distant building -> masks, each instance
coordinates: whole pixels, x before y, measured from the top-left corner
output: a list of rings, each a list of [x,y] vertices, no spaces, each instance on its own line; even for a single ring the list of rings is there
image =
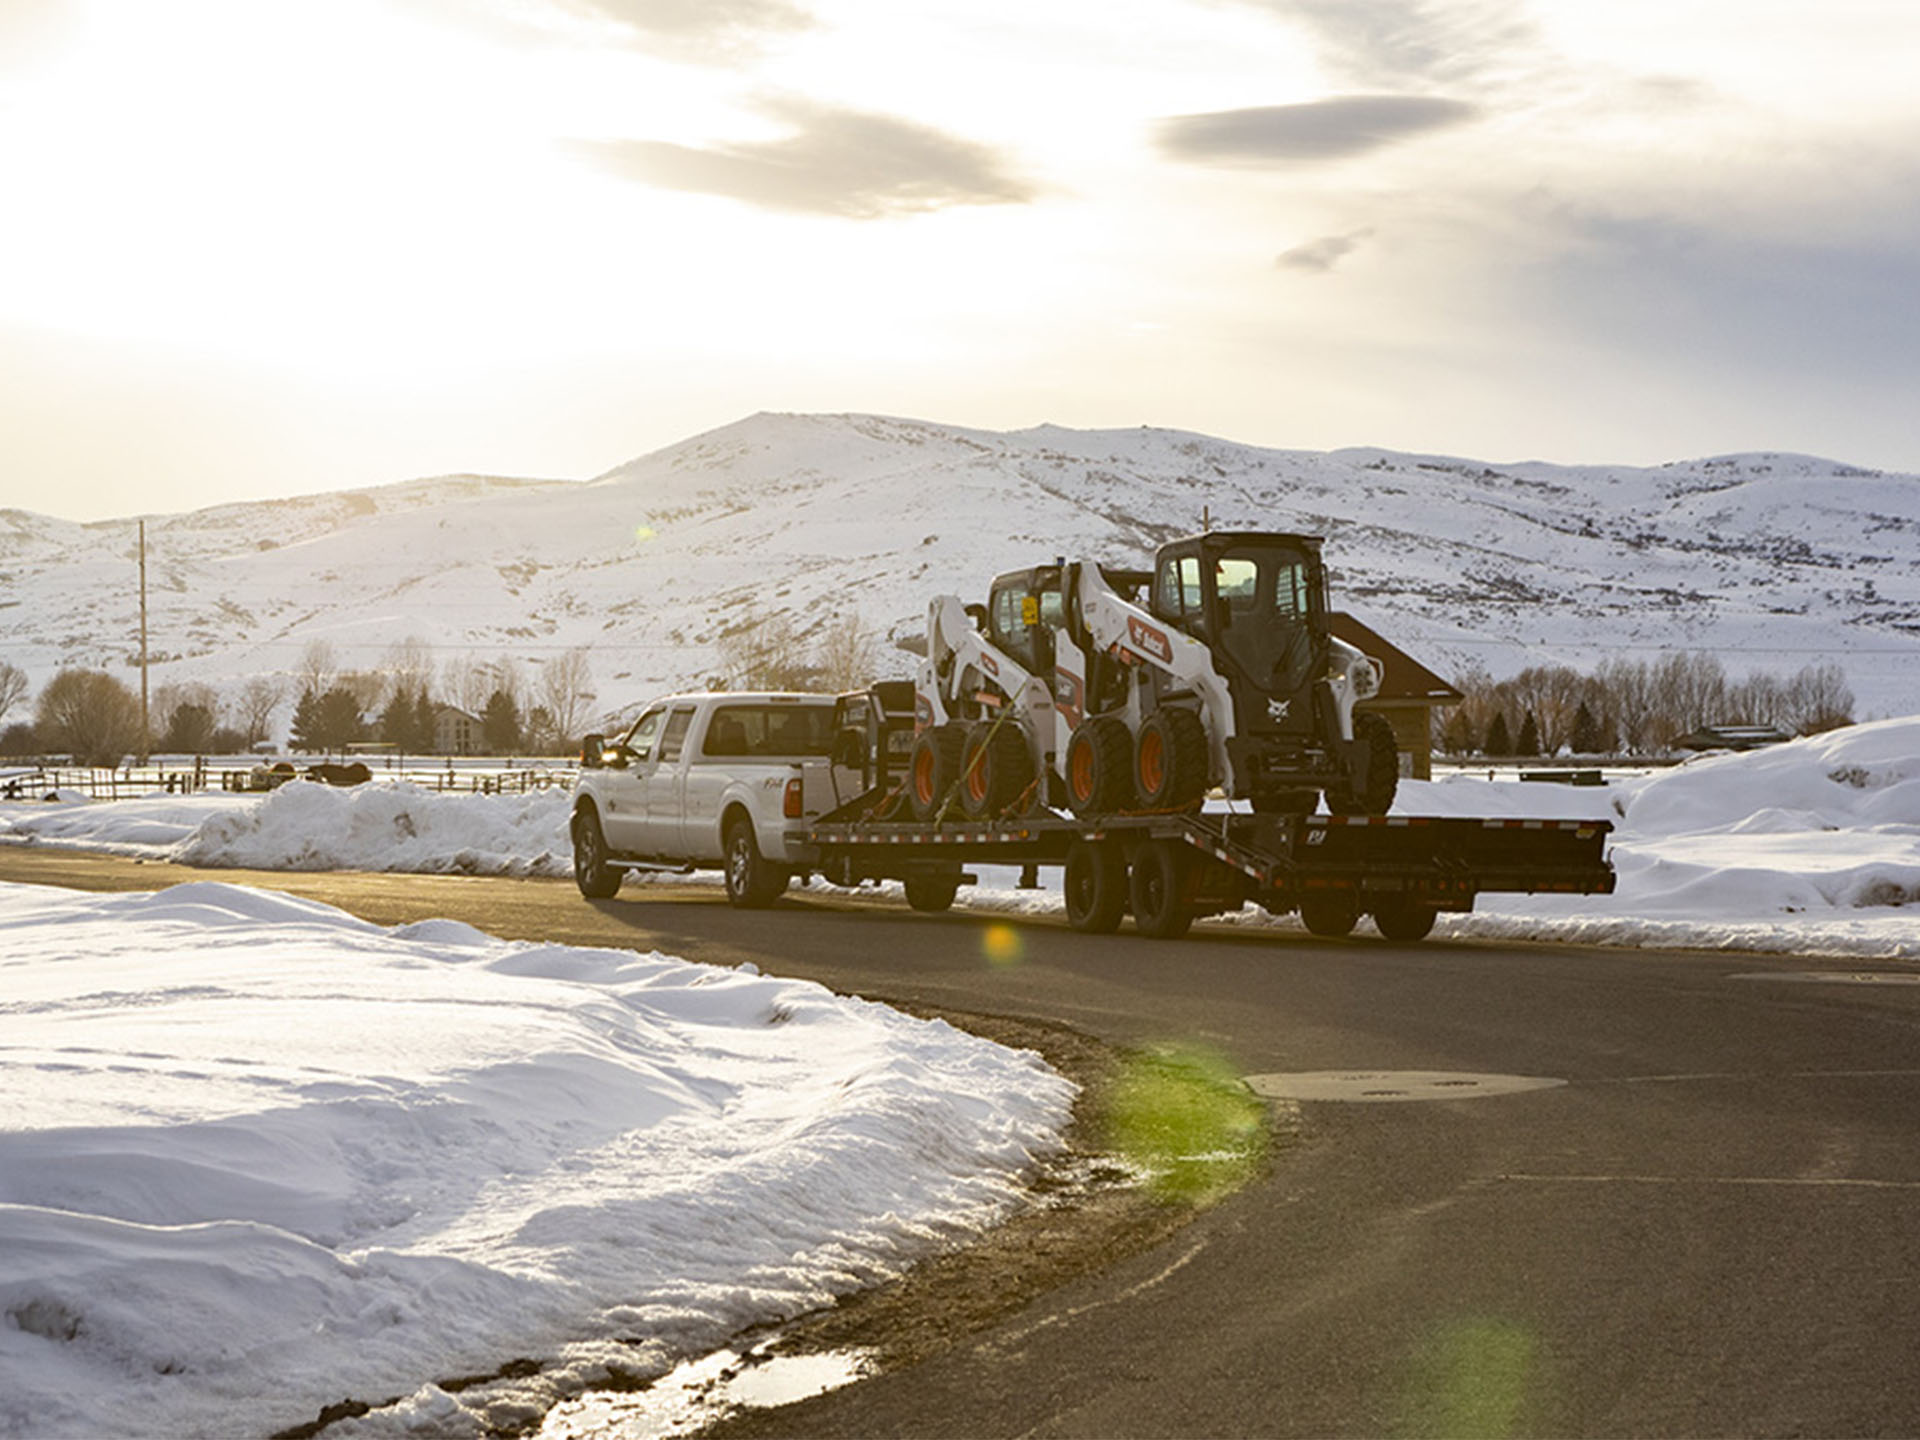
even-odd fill
[[[1384,671],[1380,694],[1360,704],[1359,709],[1379,713],[1391,723],[1401,755],[1402,774],[1410,779],[1431,779],[1431,740],[1433,711],[1462,702],[1463,694],[1350,614],[1336,611],[1328,615],[1331,633],[1379,661]]]
[[[482,753],[482,722],[476,717],[454,706],[441,703],[434,710],[434,753],[442,755],[463,756]]]

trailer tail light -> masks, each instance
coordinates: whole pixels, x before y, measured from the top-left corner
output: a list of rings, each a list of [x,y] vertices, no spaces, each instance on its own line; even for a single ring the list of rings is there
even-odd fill
[[[783,814],[786,819],[803,819],[803,785],[800,777],[793,777],[787,781],[784,794]]]

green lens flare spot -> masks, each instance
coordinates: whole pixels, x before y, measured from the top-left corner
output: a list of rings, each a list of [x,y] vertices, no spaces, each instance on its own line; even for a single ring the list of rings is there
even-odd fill
[[[1131,1058],[1113,1089],[1106,1119],[1106,1148],[1147,1176],[1152,1190],[1162,1199],[1193,1205],[1211,1204],[1250,1180],[1265,1154],[1267,1135],[1266,1109],[1222,1056],[1199,1047],[1176,1047]]]

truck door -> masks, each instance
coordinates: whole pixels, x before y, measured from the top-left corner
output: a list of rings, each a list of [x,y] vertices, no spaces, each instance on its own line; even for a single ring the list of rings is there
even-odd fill
[[[618,744],[624,758],[624,768],[607,768],[603,776],[601,827],[611,849],[636,853],[645,845],[646,792],[647,780],[656,761],[655,750],[666,713],[664,707],[645,712]]]
[[[692,703],[677,705],[668,713],[656,748],[655,762],[645,775],[646,815],[643,827],[644,843],[639,847],[643,853],[679,858],[684,854],[685,748],[696,707]]]

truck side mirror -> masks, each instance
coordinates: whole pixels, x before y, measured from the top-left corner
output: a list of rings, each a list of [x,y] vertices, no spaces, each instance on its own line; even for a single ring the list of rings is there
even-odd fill
[[[579,762],[583,768],[598,768],[604,764],[605,736],[595,733],[584,737],[581,746]]]

